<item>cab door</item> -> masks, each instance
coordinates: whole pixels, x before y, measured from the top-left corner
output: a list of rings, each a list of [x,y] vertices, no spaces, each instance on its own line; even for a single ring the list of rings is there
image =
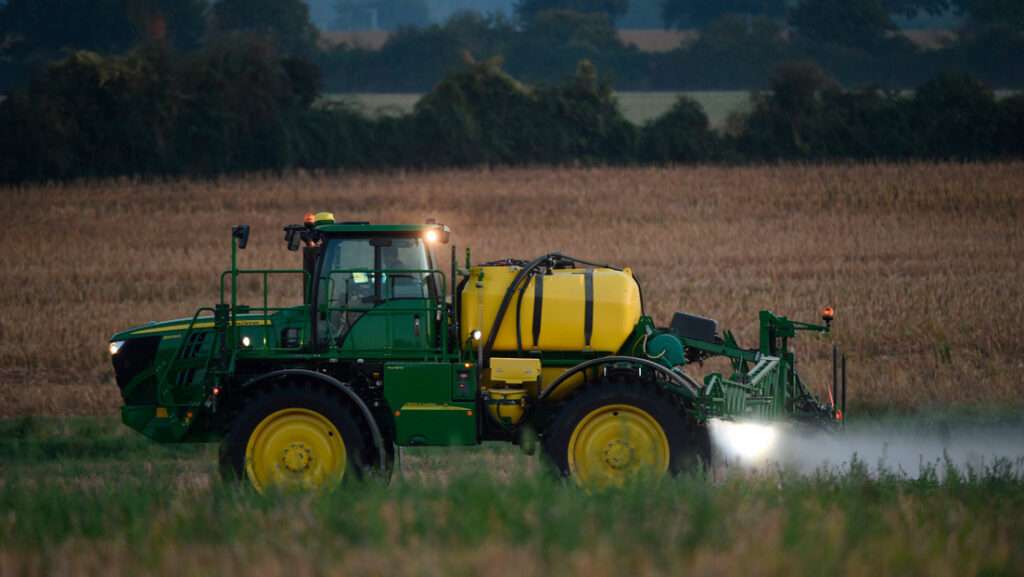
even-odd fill
[[[430,261],[423,239],[411,237],[330,238],[324,248],[318,281],[318,336],[321,343],[347,357],[394,358],[422,357],[424,352],[437,347],[437,326],[440,313],[435,282],[430,269]]]

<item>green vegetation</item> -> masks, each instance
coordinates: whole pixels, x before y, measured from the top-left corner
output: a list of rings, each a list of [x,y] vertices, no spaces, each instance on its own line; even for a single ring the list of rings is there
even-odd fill
[[[615,79],[618,89],[636,91],[748,89],[764,85],[770,70],[786,62],[810,59],[846,85],[872,84],[901,90],[916,86],[944,70],[965,69],[998,89],[1024,86],[1018,55],[1024,50],[1024,16],[1019,3],[1003,0],[799,0],[730,0],[723,2],[594,0],[518,1],[515,16],[468,11],[455,12],[442,24],[430,24],[423,0],[352,1],[334,2],[339,26],[350,29],[394,29],[379,51],[322,41],[303,0],[81,0],[12,0],[0,3],[0,90],[23,84],[69,49],[123,54],[140,45],[189,52],[227,37],[256,34],[272,42],[284,55],[301,55],[320,66],[326,87],[333,92],[425,92],[468,55],[478,61],[499,57],[512,76],[530,84],[561,82],[584,58]],[[694,39],[662,52],[646,53],[621,40],[616,31],[634,7],[650,16],[660,5],[664,26],[695,30]],[[926,15],[958,18],[948,43],[922,48],[897,31],[894,19]]]
[[[626,118],[608,80],[585,60],[562,84],[528,86],[505,74],[497,60],[469,63],[447,75],[406,114],[371,116],[345,100],[314,105],[320,93],[320,71],[303,58],[280,58],[271,40],[247,37],[208,44],[203,50],[183,58],[155,47],[116,57],[76,51],[48,67],[47,75],[0,103],[0,182],[122,175],[211,175],[230,172],[300,168],[431,168],[486,165],[634,164],[849,159],[992,159],[1022,155],[1021,95],[997,100],[993,91],[966,73],[938,75],[910,96],[868,88],[845,90],[811,62],[784,66],[771,79],[769,92],[753,94],[751,111],[731,118],[723,131],[714,132],[701,104],[683,95],[663,114],[638,126]]]
[[[453,452],[422,449],[405,455],[404,473],[387,485],[373,479],[327,495],[261,495],[218,481],[207,447],[169,447],[153,444],[115,426],[112,419],[40,420],[0,421],[0,565],[13,574],[170,574],[223,575],[391,574],[578,575],[675,574],[713,570],[731,574],[758,572],[799,575],[886,573],[943,575],[1016,573],[1022,562],[1024,499],[1021,463],[998,462],[979,470],[958,471],[939,466],[911,475],[880,474],[859,461],[804,477],[788,471],[730,475],[717,484],[700,474],[591,494],[551,479],[535,463],[513,449],[486,447]]]

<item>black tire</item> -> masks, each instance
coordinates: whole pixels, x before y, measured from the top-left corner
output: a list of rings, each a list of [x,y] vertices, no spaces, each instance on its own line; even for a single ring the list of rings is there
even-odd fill
[[[695,425],[681,410],[669,394],[653,385],[624,375],[613,375],[596,380],[580,388],[563,401],[543,434],[543,451],[558,475],[572,478],[580,485],[597,488],[610,485],[620,485],[633,475],[673,473],[694,469],[710,460],[710,446],[706,430]]]
[[[293,385],[258,393],[249,400],[227,428],[220,450],[220,471],[224,480],[240,480],[250,483],[260,492],[273,488],[331,489],[342,481],[361,478],[364,463],[370,462],[369,447],[355,414],[337,397],[320,388]]]

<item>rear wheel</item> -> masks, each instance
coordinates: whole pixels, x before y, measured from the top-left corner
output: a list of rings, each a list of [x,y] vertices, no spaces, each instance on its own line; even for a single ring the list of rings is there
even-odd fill
[[[261,493],[271,489],[328,490],[340,484],[343,479],[359,475],[365,448],[364,438],[353,415],[337,398],[321,390],[304,387],[287,387],[259,395],[251,400],[231,424],[221,447],[221,471],[226,477],[247,480]]]
[[[671,397],[650,385],[620,377],[601,378],[563,401],[563,407],[557,412],[544,436],[544,451],[560,475],[571,477],[580,485],[590,488],[599,488],[623,485],[627,480],[676,473],[690,466],[696,466],[702,453],[699,432],[692,428]]]

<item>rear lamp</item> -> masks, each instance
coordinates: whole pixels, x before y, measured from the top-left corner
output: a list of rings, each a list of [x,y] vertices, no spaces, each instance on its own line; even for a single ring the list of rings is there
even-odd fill
[[[251,344],[251,340],[249,336],[243,336],[241,340],[241,345],[244,347],[249,347]]]

